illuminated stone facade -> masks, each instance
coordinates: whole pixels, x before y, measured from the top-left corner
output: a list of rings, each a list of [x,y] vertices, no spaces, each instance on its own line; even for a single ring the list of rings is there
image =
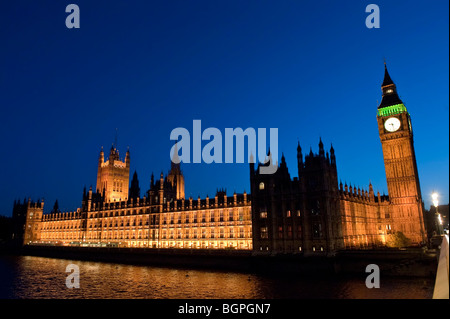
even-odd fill
[[[81,208],[74,212],[43,214],[43,202],[18,204],[30,212],[27,217],[27,229],[24,243],[35,243],[65,245],[126,247],[176,248],[252,249],[251,204],[246,193],[227,197],[225,192],[218,192],[215,198],[179,200],[168,200],[162,187],[159,196],[145,197],[134,200],[115,202],[106,202],[99,196],[90,190],[86,195]],[[162,177],[160,185],[164,185]]]
[[[336,159],[333,147],[326,153],[320,140],[318,154],[314,154],[312,150],[303,158],[301,147],[297,146],[298,172],[298,178],[291,179],[283,156],[279,167],[276,173],[272,175],[260,175],[251,164],[250,173],[252,200],[252,219],[254,236],[253,241],[254,249],[262,253],[267,252],[302,253],[328,253],[343,249],[369,249],[386,245],[386,236],[394,232],[393,220],[390,216],[392,209],[387,196],[375,195],[371,183],[369,187],[369,191],[339,183],[337,178]],[[420,240],[413,244],[421,244]]]
[[[400,231],[410,240],[410,244],[418,246],[427,242],[423,218],[423,208],[414,149],[410,116],[397,94],[395,86],[386,69],[382,87],[383,99],[378,109],[377,120],[384,158],[389,196],[374,193],[371,183],[366,190],[338,182],[335,151],[332,146],[326,152],[321,139],[317,155],[311,150],[304,157],[299,143],[297,147],[297,161],[298,177],[291,178],[283,155],[275,174],[260,174],[254,163],[250,164],[251,197],[246,193],[227,196],[225,191],[218,191],[214,198],[184,199],[184,178],[179,164],[173,162],[168,176],[161,175],[157,181],[152,174],[149,190],[141,197],[136,172],[128,190],[130,155],[128,150],[124,162],[119,160],[118,151],[112,147],[107,162],[101,150],[98,166],[97,190],[83,191],[82,206],[76,212],[62,213],[56,210],[49,214],[43,214],[43,202],[14,203],[13,217],[26,228],[22,235],[16,235],[25,243],[162,248],[251,249],[257,254],[290,253],[313,254],[328,254],[343,249],[369,249],[386,245],[390,235]]]

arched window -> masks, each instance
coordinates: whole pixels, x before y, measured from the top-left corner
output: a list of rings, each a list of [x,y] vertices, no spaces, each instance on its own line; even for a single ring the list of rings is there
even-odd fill
[[[262,181],[259,185],[259,189],[262,190],[264,190],[265,186],[263,182]]]

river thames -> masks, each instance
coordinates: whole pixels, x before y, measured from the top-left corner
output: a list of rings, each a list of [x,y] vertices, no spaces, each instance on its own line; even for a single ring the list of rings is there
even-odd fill
[[[27,256],[0,256],[0,298],[5,299],[170,299],[431,299],[433,292],[434,282],[433,278],[401,277],[380,277],[380,288],[367,288],[365,284],[365,275],[352,277],[342,275],[330,276],[283,276],[279,274],[268,275],[173,268],[106,263]],[[66,278],[71,274],[65,271],[69,263],[79,267],[79,288],[66,288]]]

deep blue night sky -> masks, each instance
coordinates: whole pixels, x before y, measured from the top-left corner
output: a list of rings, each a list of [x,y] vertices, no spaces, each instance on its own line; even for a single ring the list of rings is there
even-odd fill
[[[169,171],[170,132],[178,126],[192,131],[192,120],[201,119],[203,128],[215,127],[224,132],[225,128],[279,128],[279,156],[284,153],[292,177],[297,176],[296,149],[298,139],[304,152],[317,151],[320,136],[328,150],[332,142],[336,152],[339,180],[367,189],[370,180],[376,191],[387,192],[383,160],[376,119],[377,104],[380,100],[385,58],[392,78],[412,118],[416,154],[423,197],[429,209],[432,189],[441,193],[441,203],[449,202],[449,4],[447,0],[425,1],[376,1],[381,11],[381,29],[367,29],[365,8],[371,1],[254,0],[112,1],[9,1],[0,2],[0,131],[2,144],[0,148],[0,215],[11,215],[14,199],[45,198],[47,212],[57,198],[62,211],[71,211],[80,206],[83,187],[95,186],[97,161],[101,145],[108,151],[118,128],[118,148],[122,158],[129,145],[131,156],[131,174],[137,169],[142,192],[148,189],[151,175]],[[228,193],[249,191],[249,164],[182,164],[186,182],[186,196],[214,196],[217,188],[226,188]],[[80,29],[67,29],[65,7],[70,3],[78,4],[81,12]]]

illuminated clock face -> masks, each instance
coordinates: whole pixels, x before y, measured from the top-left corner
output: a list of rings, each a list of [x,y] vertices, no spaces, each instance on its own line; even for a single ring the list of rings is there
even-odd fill
[[[400,128],[400,124],[401,124],[399,119],[394,117],[390,117],[392,118],[387,119],[384,124],[386,130],[390,132],[394,132],[398,130]]]

